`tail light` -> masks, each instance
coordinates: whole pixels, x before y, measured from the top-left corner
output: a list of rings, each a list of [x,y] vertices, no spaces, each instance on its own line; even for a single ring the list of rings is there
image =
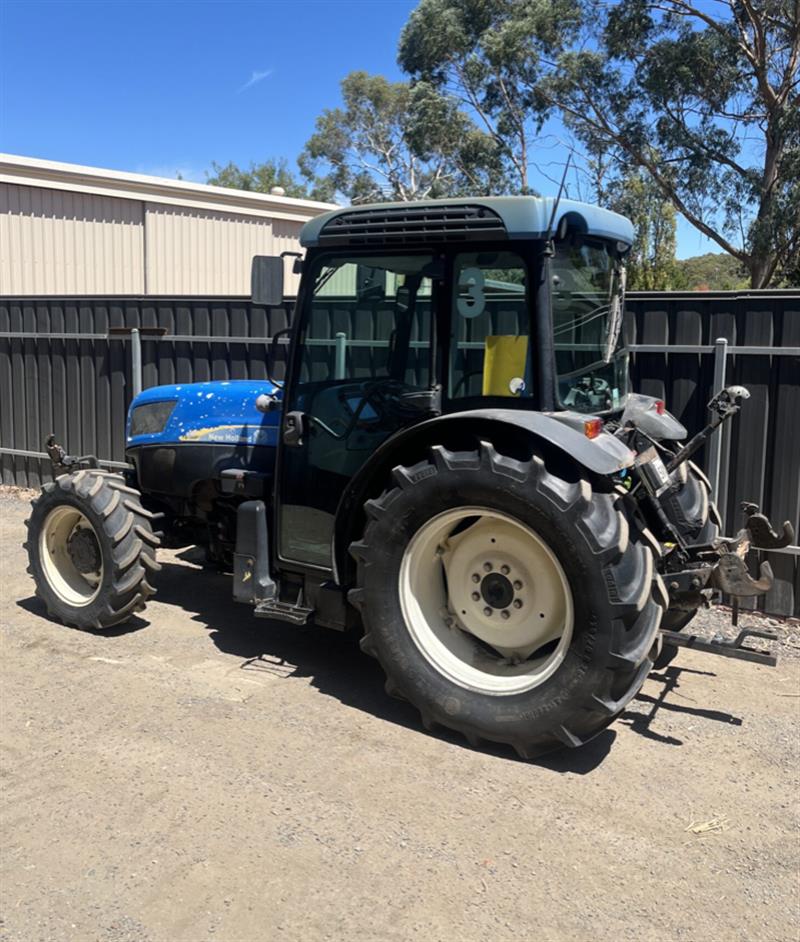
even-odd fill
[[[662,400],[656,400],[654,404],[654,409],[658,415],[663,415],[665,411],[665,402]]]

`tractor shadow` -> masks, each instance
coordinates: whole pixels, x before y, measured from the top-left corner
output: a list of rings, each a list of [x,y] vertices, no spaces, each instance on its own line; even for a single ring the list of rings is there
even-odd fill
[[[691,674],[712,677],[716,676],[714,672],[693,670],[670,664],[664,671],[651,672],[648,679],[663,685],[656,697],[639,690],[632,703],[619,717],[619,721],[637,734],[665,745],[682,746],[684,741],[672,735],[661,733],[652,728],[654,721],[662,710],[729,725],[742,726],[742,719],[727,712],[688,705],[677,701],[682,695],[676,692],[680,686],[680,679],[683,674]],[[646,707],[642,712],[629,708],[637,704],[642,704]]]
[[[132,616],[125,623],[106,629],[77,629],[66,626],[49,614],[43,601],[35,595],[27,598],[17,600],[16,605],[25,611],[59,626],[61,630],[65,629],[79,631],[83,633],[100,637],[113,638],[133,633],[142,630],[150,625],[149,621],[138,616]]]
[[[210,638],[220,652],[240,660],[239,669],[251,674],[266,673],[280,677],[307,678],[319,692],[377,718],[471,751],[475,751],[460,734],[438,728],[430,734],[424,730],[417,711],[408,702],[391,699],[384,690],[385,677],[378,663],[360,652],[357,635],[314,626],[300,627],[254,617],[248,607],[232,602],[230,576],[208,569],[193,568],[163,560],[161,572],[157,576],[157,602],[181,608],[208,631]],[[533,760],[536,765],[558,773],[587,774],[599,766],[608,754],[616,735],[614,730],[606,730],[580,750],[565,750]],[[478,751],[506,762],[531,762],[519,758],[510,747],[486,742]],[[187,563],[198,563],[202,557],[190,551],[179,555]]]

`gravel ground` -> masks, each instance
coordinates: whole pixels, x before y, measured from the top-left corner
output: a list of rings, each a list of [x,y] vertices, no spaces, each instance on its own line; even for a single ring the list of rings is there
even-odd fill
[[[777,669],[683,651],[665,673],[653,674],[619,722],[586,747],[535,763],[522,763],[503,749],[476,751],[457,740],[426,735],[409,707],[384,696],[380,671],[349,638],[330,632],[264,623],[231,602],[229,580],[202,570],[182,553],[164,553],[156,598],[143,617],[106,634],[78,633],[48,621],[33,595],[22,548],[27,504],[10,495],[0,496],[1,756],[0,940],[175,942],[344,939],[441,942],[527,940],[699,940],[798,940],[800,677],[798,624],[780,622]],[[714,634],[725,616],[703,612],[698,629]],[[716,820],[717,830],[686,830]],[[752,614],[742,613],[741,625],[755,625]]]

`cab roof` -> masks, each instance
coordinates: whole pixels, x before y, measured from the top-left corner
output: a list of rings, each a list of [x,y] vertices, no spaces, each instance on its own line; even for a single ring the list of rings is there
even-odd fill
[[[375,204],[343,208],[317,216],[305,224],[301,230],[300,241],[303,246],[424,244],[496,239],[545,239],[551,234],[548,230],[555,200],[551,197],[513,196],[509,197],[486,197]],[[559,202],[553,229],[566,217],[570,225],[585,233],[631,245],[634,237],[633,225],[626,217],[594,205],[562,198]]]

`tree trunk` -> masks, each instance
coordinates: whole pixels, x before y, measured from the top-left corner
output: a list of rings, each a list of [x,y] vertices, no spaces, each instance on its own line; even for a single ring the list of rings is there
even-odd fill
[[[761,181],[758,213],[752,227],[752,244],[748,266],[752,289],[767,288],[775,268],[774,254],[776,250],[770,229],[773,224],[774,192],[779,179],[781,159],[784,151],[785,141],[781,132],[777,126],[779,118],[777,111],[771,111],[765,136],[766,145],[764,157],[764,168]]]

